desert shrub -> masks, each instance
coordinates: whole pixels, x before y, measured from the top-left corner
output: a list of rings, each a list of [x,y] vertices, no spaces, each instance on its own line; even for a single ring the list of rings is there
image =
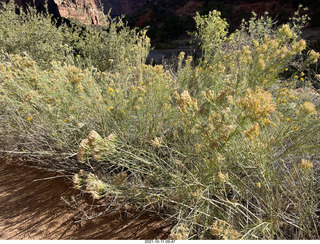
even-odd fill
[[[9,53],[20,54],[27,53],[42,66],[49,67],[52,60],[58,60],[65,61],[69,58],[68,54],[72,51],[72,47],[68,46],[64,41],[63,35],[57,28],[51,19],[51,16],[47,13],[39,13],[35,8],[29,7],[26,12],[16,6],[12,1],[6,4],[2,2],[0,12],[0,49]],[[18,8],[20,13],[20,14],[15,13]]]
[[[53,16],[46,12],[39,12],[33,7],[28,7],[25,11],[14,5],[13,0],[6,4],[4,2],[0,11],[0,22],[1,26],[0,31],[0,49],[8,53],[23,55],[26,54],[36,61],[41,68],[51,69],[51,61],[58,61],[78,66],[84,69],[93,66],[101,71],[120,68],[119,62],[126,62],[128,66],[137,67],[139,64],[144,63],[150,47],[150,42],[146,35],[146,30],[129,29],[121,17],[114,19],[109,16],[101,16],[101,26],[85,26],[80,23],[70,21],[61,23],[59,27],[53,19]],[[20,14],[16,13],[18,8]]]
[[[159,66],[144,65],[144,54],[137,56],[136,51],[141,49],[147,52],[148,40],[144,33],[136,34],[121,28],[114,31],[114,46],[109,53],[114,59],[115,67],[97,68],[93,65],[97,52],[94,46],[86,48],[79,39],[80,60],[72,63],[53,60],[49,69],[43,69],[41,63],[26,54],[13,54],[3,51],[0,56],[0,130],[7,143],[1,148],[34,154],[51,154],[72,155],[76,152],[78,162],[88,165],[94,172],[79,171],[73,178],[75,187],[91,193],[94,198],[99,199],[113,195],[126,200],[139,209],[157,212],[166,215],[176,223],[170,237],[188,239],[319,239],[319,150],[320,126],[318,122],[319,94],[310,88],[310,79],[300,72],[287,76],[282,75],[294,61],[303,70],[318,60],[320,54],[306,50],[306,42],[298,37],[303,19],[276,27],[268,17],[259,18],[255,16],[239,30],[231,34],[226,31],[227,24],[216,11],[204,16],[195,17],[198,29],[195,36],[202,41],[204,56],[195,65],[191,57],[185,58],[183,52],[178,56],[178,68],[174,72]],[[99,31],[86,39],[100,42]],[[112,56],[118,48],[120,56]],[[305,51],[305,59],[298,58]],[[131,34],[134,41],[127,40]],[[298,84],[304,88],[296,89]],[[107,48],[102,42],[102,49]]]
[[[134,68],[139,67],[144,63],[148,54],[150,47],[150,41],[146,34],[145,28],[139,31],[135,29],[130,29],[121,17],[113,19],[109,15],[105,17],[103,25],[99,27],[93,26],[87,26],[84,28],[77,26],[73,26],[73,32],[70,32],[69,27],[65,27],[64,36],[66,43],[72,46],[76,53],[77,54],[76,63],[85,67],[93,66],[102,71],[110,70],[111,69],[118,70],[122,67],[120,63],[126,62],[126,67],[130,66]]]

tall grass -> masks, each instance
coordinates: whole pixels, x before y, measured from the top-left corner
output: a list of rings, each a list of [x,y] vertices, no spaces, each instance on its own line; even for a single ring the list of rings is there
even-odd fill
[[[73,178],[75,187],[91,193],[97,199],[116,195],[139,209],[157,212],[168,216],[175,224],[170,238],[186,239],[319,239],[319,158],[320,134],[319,113],[319,94],[310,87],[310,80],[306,75],[308,65],[318,62],[319,54],[307,49],[306,42],[299,37],[300,30],[305,23],[306,17],[297,18],[287,24],[276,26],[269,17],[253,17],[234,33],[227,33],[227,24],[216,10],[205,16],[195,16],[198,31],[194,34],[201,42],[204,53],[203,58],[194,63],[191,57],[179,56],[177,70],[165,70],[163,66],[144,65],[150,42],[144,31],[129,30],[122,21],[109,20],[101,29],[89,29],[84,36],[79,35],[76,26],[72,29],[58,28],[48,20],[48,16],[37,14],[39,20],[46,22],[53,32],[62,34],[61,45],[69,45],[63,56],[55,45],[49,60],[44,60],[45,55],[36,56],[33,49],[27,49],[22,44],[13,50],[3,44],[0,56],[0,121],[0,130],[6,144],[1,145],[2,150],[20,152],[56,154],[55,153],[77,154],[78,163],[100,166],[93,172],[80,171]],[[16,29],[8,29],[9,23],[3,17],[0,31],[17,37]],[[22,22],[26,29],[32,14],[32,10]],[[9,18],[22,19],[12,11]],[[27,44],[39,48],[33,40]]]

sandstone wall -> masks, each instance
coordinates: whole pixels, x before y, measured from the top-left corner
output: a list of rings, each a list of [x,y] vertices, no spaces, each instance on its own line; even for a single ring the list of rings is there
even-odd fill
[[[66,18],[72,18],[77,20],[83,23],[88,24],[99,25],[102,13],[99,9],[99,5],[98,0],[47,0],[47,5],[49,13],[54,15],[54,16]],[[15,0],[15,3],[25,9],[29,6],[34,6],[40,11],[45,11],[45,6],[46,0]],[[0,2],[4,2],[4,1],[8,2],[8,0],[0,0]]]
[[[99,9],[99,5],[97,1],[95,0],[53,0],[56,4],[58,6],[58,10],[61,17],[68,18],[72,18],[84,23],[89,24],[99,25],[100,23],[101,16],[102,12]]]

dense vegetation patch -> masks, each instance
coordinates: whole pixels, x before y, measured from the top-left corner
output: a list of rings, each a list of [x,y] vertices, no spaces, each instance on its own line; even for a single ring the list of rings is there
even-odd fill
[[[16,14],[13,4],[9,3],[0,12],[0,112],[1,152],[22,152],[31,155],[61,155],[61,161],[67,155],[77,154],[78,164],[100,165],[94,173],[81,170],[73,178],[75,187],[91,193],[94,198],[115,197],[123,199],[137,208],[168,215],[177,224],[172,230],[172,239],[319,239],[319,168],[320,150],[319,95],[310,85],[320,76],[308,70],[308,66],[317,62],[320,54],[307,49],[306,42],[299,38],[300,31],[306,22],[306,17],[297,15],[290,23],[276,26],[269,17],[253,17],[234,33],[227,33],[227,24],[216,10],[207,15],[194,17],[198,29],[193,35],[200,40],[204,55],[196,62],[180,53],[177,68],[166,69],[161,65],[153,66],[144,64],[150,45],[146,32],[128,29],[121,19],[108,19],[103,27],[56,26],[48,15],[38,13],[31,7],[27,13]]]

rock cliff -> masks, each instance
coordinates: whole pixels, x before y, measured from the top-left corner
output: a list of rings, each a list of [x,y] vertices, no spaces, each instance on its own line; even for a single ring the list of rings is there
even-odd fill
[[[100,23],[101,16],[102,12],[99,9],[99,4],[97,0],[53,0],[56,4],[57,5],[60,16],[66,18],[72,18],[84,23],[89,24],[99,25]]]
[[[15,0],[16,4],[24,9],[28,6],[34,6],[40,11],[45,11],[45,4],[47,3],[48,12],[52,14],[56,17],[68,18],[72,18],[81,22],[87,24],[99,25],[101,17],[102,11],[100,11],[98,0],[39,0]],[[8,2],[8,0],[0,0],[0,2],[4,2],[4,1]]]

